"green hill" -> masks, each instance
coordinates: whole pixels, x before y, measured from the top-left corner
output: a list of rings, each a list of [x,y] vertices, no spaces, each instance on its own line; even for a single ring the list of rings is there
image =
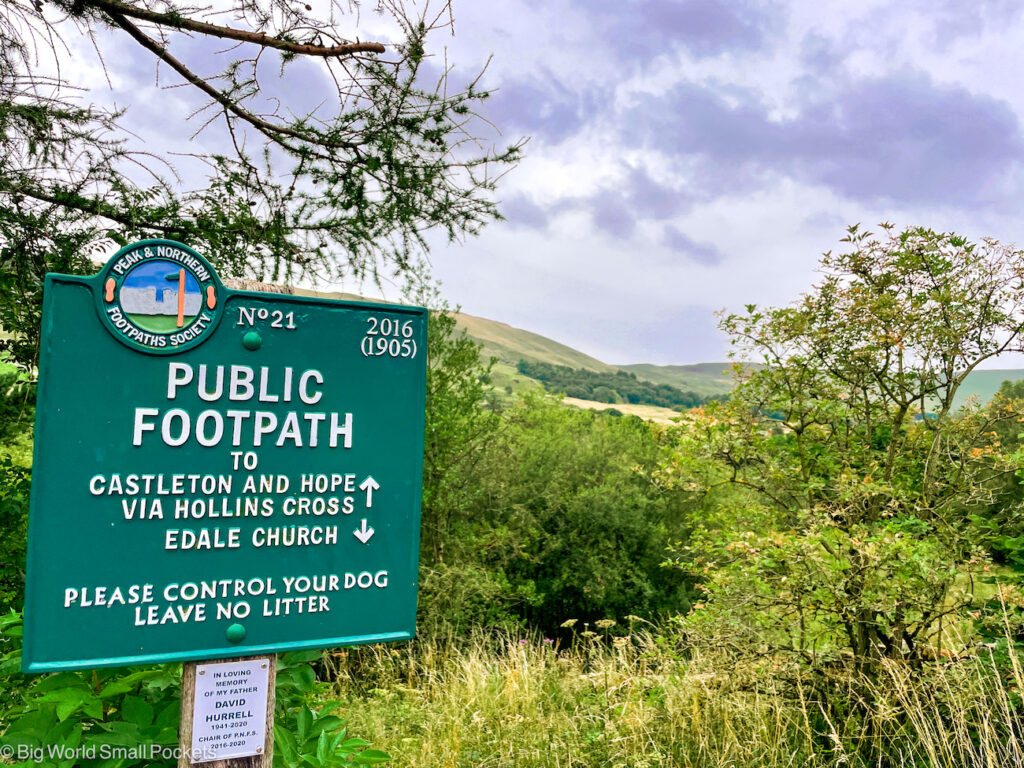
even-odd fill
[[[502,322],[459,312],[456,316],[458,327],[481,344],[484,356],[498,358],[494,371],[493,383],[500,388],[508,387],[517,390],[524,387],[541,386],[539,382],[517,370],[519,361],[524,360],[603,373],[613,373],[623,370],[635,373],[638,377],[657,384],[666,384],[704,396],[724,394],[730,390],[732,384],[727,363],[707,363],[677,366],[658,366],[645,364],[617,366],[606,363],[566,345],[536,333],[514,327]],[[352,294],[319,292],[300,288],[294,290],[296,294],[347,300],[378,301]]]
[[[732,384],[729,363],[703,363],[693,365],[659,366],[648,364],[634,364],[618,366],[624,370],[634,372],[638,376],[656,383],[669,384],[680,389],[692,391],[705,396],[730,391]],[[971,396],[977,397],[982,404],[987,403],[995,394],[1004,380],[1016,381],[1024,378],[1024,369],[994,369],[990,370],[974,370],[967,378],[958,393],[955,402],[956,408],[964,405]]]
[[[465,330],[469,336],[482,343],[484,356],[495,356],[502,362],[515,366],[522,359],[605,373],[613,373],[618,369],[570,347],[535,333],[513,327],[507,324],[459,312],[457,316],[458,327]]]
[[[667,384],[685,391],[692,391],[703,396],[727,393],[732,387],[731,364],[726,362],[721,363],[703,363],[687,365],[673,365],[663,366],[648,364],[632,364],[617,366],[621,369],[635,373],[637,376],[659,384]]]

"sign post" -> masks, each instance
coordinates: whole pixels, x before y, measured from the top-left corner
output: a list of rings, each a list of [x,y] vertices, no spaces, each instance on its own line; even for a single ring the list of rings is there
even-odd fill
[[[276,655],[224,660],[215,663],[187,662],[183,665],[179,768],[187,768],[196,764],[219,768],[271,768],[273,763],[274,678]],[[217,755],[213,761],[205,760],[206,755]]]
[[[126,246],[93,278],[49,274],[46,278],[30,523],[23,665],[27,673],[163,662],[234,659],[235,667],[188,663],[183,697],[202,722],[183,717],[182,745],[191,751],[193,737],[206,739],[204,757],[229,765],[271,765],[272,727],[266,726],[261,750],[253,719],[260,706],[273,713],[273,654],[283,651],[409,639],[415,629],[426,364],[426,309],[228,290],[203,256],[178,243],[156,240]],[[248,662],[263,659],[266,671]]]

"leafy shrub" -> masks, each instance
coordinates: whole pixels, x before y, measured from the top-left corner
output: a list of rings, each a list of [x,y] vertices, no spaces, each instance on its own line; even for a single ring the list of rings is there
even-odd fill
[[[20,608],[23,602],[26,549],[27,524],[31,475],[29,470],[13,462],[10,456],[0,455],[0,613]]]
[[[98,768],[125,768],[136,765],[174,767],[180,720],[181,664],[112,669],[72,671],[34,676],[21,674],[21,616],[13,612],[0,619],[0,724],[6,726],[0,737],[0,748],[32,758],[15,764],[59,768],[82,765]],[[337,706],[330,702],[316,703],[323,691],[310,664],[322,656],[318,651],[281,654],[278,659],[276,694],[274,766],[288,768],[378,764],[390,759],[386,753],[370,749],[367,741],[349,737],[343,720],[329,713]],[[82,760],[77,754],[94,755]]]
[[[498,439],[491,447],[481,478],[487,504],[475,516],[478,528],[491,534],[475,557],[504,575],[518,600],[512,607],[529,625],[550,635],[568,618],[590,621],[634,615],[649,617],[685,609],[688,605],[687,577],[663,566],[669,541],[685,538],[683,494],[667,491],[651,482],[648,474],[659,461],[658,428],[635,417],[611,417],[561,406],[545,397],[531,396],[517,409],[508,413]]]

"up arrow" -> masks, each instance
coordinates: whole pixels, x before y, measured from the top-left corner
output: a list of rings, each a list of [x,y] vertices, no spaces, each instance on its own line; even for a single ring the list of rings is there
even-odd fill
[[[366,544],[374,534],[374,528],[367,528],[367,521],[364,517],[361,522],[362,522],[361,529],[354,530],[353,534],[361,543]]]
[[[359,485],[359,489],[366,491],[366,508],[372,508],[372,501],[373,491],[377,490],[381,487],[370,475]]]

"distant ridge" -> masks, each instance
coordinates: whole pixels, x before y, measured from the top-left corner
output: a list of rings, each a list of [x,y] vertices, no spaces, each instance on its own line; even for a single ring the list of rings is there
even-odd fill
[[[482,345],[484,357],[497,357],[499,364],[496,369],[495,383],[515,388],[525,385],[540,386],[538,382],[517,372],[515,367],[521,359],[601,372],[627,371],[651,382],[668,384],[704,396],[728,393],[732,388],[731,363],[717,362],[682,365],[627,364],[611,365],[545,336],[482,317],[457,313],[457,326]],[[998,390],[1003,381],[1024,379],[1024,369],[974,370],[968,377],[957,396],[955,406],[962,406],[972,395],[982,404],[987,403]],[[293,291],[300,295],[381,303],[381,301],[347,293],[329,293],[297,288]]]

